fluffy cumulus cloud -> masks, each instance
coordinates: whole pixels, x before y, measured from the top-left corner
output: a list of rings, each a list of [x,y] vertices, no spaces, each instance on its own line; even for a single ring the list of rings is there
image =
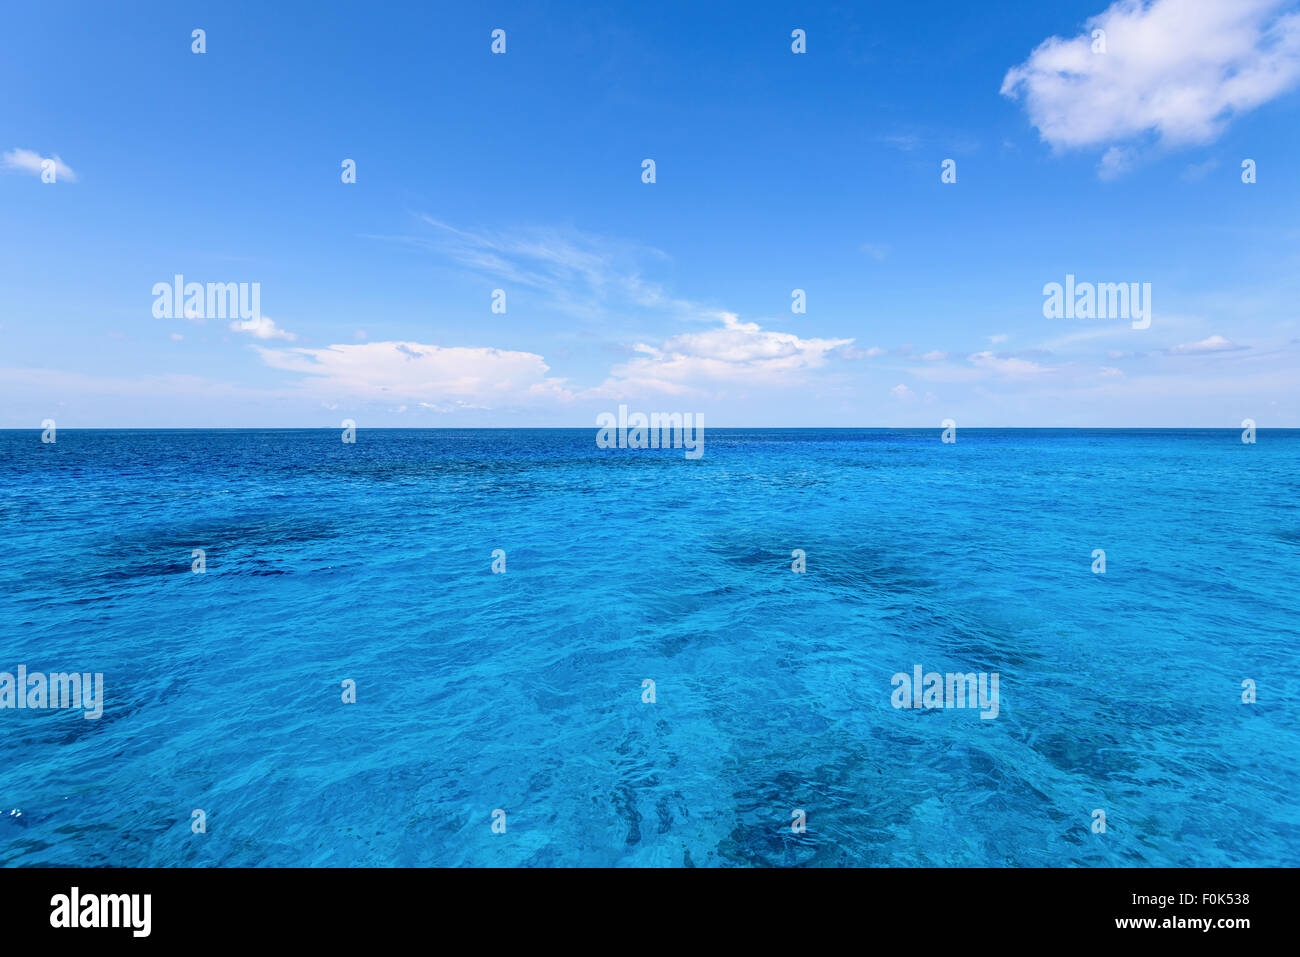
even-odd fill
[[[18,148],[5,152],[0,159],[0,166],[13,171],[26,172],[41,176],[46,161],[52,163],[55,174],[55,181],[75,182],[77,177],[73,170],[66,165],[58,155],[44,157],[32,150]]]
[[[298,387],[325,402],[343,398],[390,402],[412,402],[427,408],[477,407],[492,408],[515,405],[544,397],[564,400],[570,397],[562,379],[547,377],[548,368],[541,356],[531,353],[480,347],[448,347],[410,342],[389,341],[332,345],[325,348],[257,349],[271,367],[304,375]]]
[[[1120,0],[1087,22],[1083,34],[1072,38],[1052,37],[1039,44],[1026,61],[1007,72],[1000,91],[1006,96],[1023,99],[1028,116],[1045,141],[1057,148],[1099,147],[1153,136],[1165,147],[1212,142],[1234,115],[1256,108],[1300,84],[1300,16],[1292,0]],[[1105,177],[1120,175],[1133,161],[1132,151],[1116,147],[1108,151],[1099,172]],[[1094,52],[1096,30],[1104,32],[1105,52]]]
[[[733,313],[722,313],[722,326],[703,331],[678,334],[656,347],[639,343],[635,348],[637,356],[611,370],[611,377],[598,391],[604,395],[646,391],[670,394],[694,393],[729,384],[791,385],[801,381],[805,371],[823,366],[832,352],[852,344],[853,339],[801,338],[795,334],[762,329],[757,323],[740,321]]]

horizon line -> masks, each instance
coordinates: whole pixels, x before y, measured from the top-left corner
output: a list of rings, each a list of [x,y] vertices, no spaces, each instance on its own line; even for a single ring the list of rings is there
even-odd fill
[[[161,432],[174,431],[339,431],[344,426],[57,426],[58,431],[157,431]],[[969,431],[1239,431],[1243,426],[1092,426],[959,426],[958,430]],[[578,426],[355,426],[356,431],[599,431],[601,427],[594,425]],[[929,426],[704,426],[704,430],[750,431],[915,431],[944,430],[944,424]],[[43,426],[0,428],[0,433],[10,432],[19,433],[44,431]],[[1256,432],[1271,431],[1300,431],[1300,426],[1256,426]]]

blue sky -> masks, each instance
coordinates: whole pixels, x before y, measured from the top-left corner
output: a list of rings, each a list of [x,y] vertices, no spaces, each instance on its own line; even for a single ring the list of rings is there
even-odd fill
[[[1300,14],[1292,0],[1137,2],[840,5],[652,3],[575,13],[571,4],[79,4],[10,6],[0,44],[0,290],[0,427],[154,427],[397,426],[594,426],[596,413],[617,408],[701,413],[716,426],[1027,426],[1300,426],[1300,207]],[[1044,318],[1043,287],[1070,274],[1082,281],[1151,283],[1152,321]],[[153,287],[179,273],[188,281],[259,283],[262,323],[155,317]],[[791,52],[793,29],[806,30],[807,53]],[[356,161],[357,183],[341,183],[341,162]],[[791,312],[792,290],[806,290],[806,313]],[[489,50],[495,28],[506,30],[506,53]],[[505,290],[506,314],[491,312],[493,289]],[[940,182],[944,160],[956,161],[956,183]],[[191,52],[195,28],[206,30],[206,53]],[[1256,161],[1256,183],[1241,182],[1245,158]],[[656,182],[641,182],[644,158],[655,160]],[[1092,30],[1105,29],[1106,52],[1093,51]],[[44,159],[55,160],[55,183],[39,175]]]

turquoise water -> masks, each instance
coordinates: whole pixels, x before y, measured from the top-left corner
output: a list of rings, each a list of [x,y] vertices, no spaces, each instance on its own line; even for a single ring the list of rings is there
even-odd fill
[[[678,451],[597,449],[593,430],[361,430],[351,446],[335,431],[70,431],[44,446],[37,431],[0,432],[0,670],[103,672],[104,717],[92,721],[70,710],[0,710],[0,863],[7,865],[1295,865],[1300,854],[1300,617],[1295,609],[1300,558],[1300,431],[1264,431],[1248,446],[1237,431],[961,430],[954,446],[933,431],[708,430],[702,459]],[[1000,711],[893,708],[892,674],[925,671],[999,673]],[[794,548],[806,550],[807,573],[791,573]],[[191,833],[192,810],[205,810],[207,833]],[[506,573],[491,573],[493,549],[506,550]],[[206,573],[191,572],[192,549],[206,551]],[[1242,703],[1242,680],[1256,682],[1258,701]],[[1107,833],[1092,833],[1093,810],[1105,810]],[[343,681],[356,681],[356,704],[341,702]],[[1091,572],[1096,548],[1106,550],[1106,574]],[[807,832],[791,832],[793,810],[806,812]],[[492,831],[494,810],[505,811],[505,834]],[[655,702],[643,703],[643,680],[655,681]]]

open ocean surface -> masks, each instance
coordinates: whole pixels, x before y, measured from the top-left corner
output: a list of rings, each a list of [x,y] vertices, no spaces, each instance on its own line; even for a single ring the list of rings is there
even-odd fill
[[[104,672],[106,712],[0,710],[0,865],[1011,865],[1295,865],[1300,862],[1300,431],[1264,430],[1247,446],[1237,430],[959,430],[956,445],[942,445],[939,430],[706,430],[704,458],[687,461],[680,450],[599,450],[589,430],[364,430],[347,446],[337,430],[62,431],[46,446],[37,430],[0,432],[0,670]],[[1000,673],[1000,712],[893,709],[892,674],[924,670]],[[793,548],[807,551],[807,574],[790,572]],[[193,809],[207,811],[207,834],[191,834]],[[1107,574],[1091,573],[1092,549],[1106,550]],[[357,681],[357,704],[340,702],[343,679]],[[495,548],[507,550],[507,574],[490,573]],[[791,810],[806,810],[807,833],[791,833]],[[206,550],[207,573],[191,573],[193,548]],[[1093,809],[1106,811],[1107,833],[1091,833]],[[1241,703],[1245,678],[1257,682],[1258,702]],[[507,833],[492,833],[493,810],[506,810]],[[656,703],[641,703],[644,678],[656,681]]]

